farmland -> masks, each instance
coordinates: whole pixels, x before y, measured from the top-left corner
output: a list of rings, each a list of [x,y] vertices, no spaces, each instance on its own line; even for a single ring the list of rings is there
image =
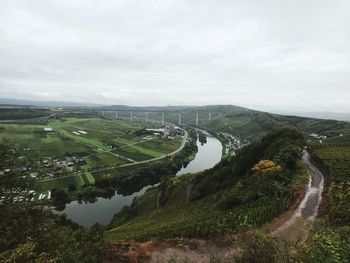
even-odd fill
[[[111,167],[117,167],[125,164],[143,161],[162,156],[172,152],[179,148],[182,141],[180,132],[169,126],[169,136],[147,132],[146,129],[161,129],[161,124],[124,120],[112,120],[101,118],[64,118],[51,121],[45,125],[0,123],[0,137],[2,141],[15,149],[31,163],[29,173],[38,179],[45,179],[39,183],[40,189],[65,188],[72,184],[78,187],[87,184],[93,184],[96,180],[90,171]],[[81,173],[67,177],[65,175],[76,172]],[[145,132],[149,134],[145,136]]]
[[[22,151],[25,155],[32,156],[40,157],[51,156],[55,156],[60,157],[64,156],[66,152],[73,153],[85,152],[90,150],[90,147],[80,144],[78,144],[55,133],[47,133],[43,131],[46,126],[42,125],[18,124],[0,124],[0,137],[2,141],[11,145],[16,149]]]

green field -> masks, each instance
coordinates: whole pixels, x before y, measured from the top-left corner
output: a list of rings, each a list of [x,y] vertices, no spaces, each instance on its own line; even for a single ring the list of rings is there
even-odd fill
[[[103,119],[95,118],[88,118],[82,119],[74,118],[70,118],[63,121],[57,121],[50,123],[52,127],[63,135],[68,137],[74,140],[82,143],[87,144],[106,150],[111,150],[106,145],[114,145],[121,146],[138,142],[142,141],[142,138],[136,137],[131,133],[145,126],[145,124],[138,122],[134,122],[123,120],[112,121]],[[75,131],[79,131],[81,130],[88,133],[85,135],[76,135],[72,133]]]
[[[98,168],[122,165],[130,162],[121,157],[116,156],[108,152],[98,151],[92,153],[88,156],[84,157],[84,159],[86,162],[86,164],[81,166],[84,170],[88,170]]]
[[[137,161],[143,161],[148,159],[155,158],[174,151],[178,148],[181,143],[181,140],[158,139],[144,142],[126,147],[119,148],[113,151],[118,154]]]
[[[42,157],[63,157],[67,152],[72,153],[76,153],[87,152],[91,151],[91,147],[77,143],[73,141],[63,137],[58,134],[52,133],[45,133],[44,128],[48,126],[38,125],[16,124],[0,124],[0,137],[2,141],[11,145],[18,150],[24,154],[33,156]]]
[[[60,178],[56,178],[53,180],[48,180],[38,181],[39,190],[49,190],[55,188],[68,188],[69,185],[72,184],[78,187],[79,186],[81,186],[85,184],[85,181],[83,177],[85,177],[85,175],[75,175],[77,176],[64,177]]]
[[[146,128],[160,128],[159,124],[125,120],[111,120],[99,118],[69,118],[60,120],[54,120],[45,125],[19,124],[10,124],[0,123],[0,139],[18,150],[21,155],[30,157],[31,160],[64,160],[69,156],[76,156],[83,159],[85,163],[75,164],[72,171],[87,171],[86,175],[79,175],[71,177],[56,178],[52,180],[47,180],[40,183],[40,189],[66,188],[71,184],[78,186],[86,184],[93,184],[95,181],[94,175],[88,172],[91,170],[121,165],[135,161],[142,161],[165,155],[174,151],[181,145],[181,139],[173,139],[162,138],[146,139],[142,136],[135,135],[135,131]],[[50,168],[40,169],[39,174],[53,170],[58,171]],[[45,132],[43,129],[49,127],[53,128],[53,132]],[[62,171],[63,174],[69,171]]]

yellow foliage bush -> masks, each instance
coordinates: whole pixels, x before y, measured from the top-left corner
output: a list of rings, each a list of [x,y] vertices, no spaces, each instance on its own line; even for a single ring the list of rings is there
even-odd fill
[[[276,172],[281,171],[281,166],[278,165],[274,162],[270,160],[260,160],[258,163],[253,166],[252,170],[253,172],[258,174],[261,176],[265,176],[273,172]]]

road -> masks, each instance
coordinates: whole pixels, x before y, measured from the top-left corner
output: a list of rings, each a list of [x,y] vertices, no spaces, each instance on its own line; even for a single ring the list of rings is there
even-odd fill
[[[293,213],[291,217],[282,224],[274,231],[272,233],[273,235],[277,235],[282,237],[293,242],[299,242],[305,240],[307,237],[308,232],[312,226],[313,222],[317,216],[319,208],[322,198],[322,194],[324,186],[324,176],[317,167],[310,162],[310,157],[308,153],[304,150],[303,161],[305,168],[309,174],[309,180],[304,197],[297,208]]]
[[[106,168],[95,169],[90,171],[87,171],[90,173],[94,173],[108,171],[118,168],[134,166],[136,165],[148,163],[163,159],[170,156],[174,155],[182,150],[185,146],[188,136],[188,132],[185,130],[183,130],[185,134],[181,144],[180,147],[176,150],[170,153],[154,158],[143,161],[139,161],[121,165],[108,167]],[[56,178],[51,178],[40,180],[41,181],[47,181],[54,180],[65,177],[69,177],[73,176],[80,175],[87,173],[87,172],[83,171],[81,172],[76,172],[64,175],[60,177]]]

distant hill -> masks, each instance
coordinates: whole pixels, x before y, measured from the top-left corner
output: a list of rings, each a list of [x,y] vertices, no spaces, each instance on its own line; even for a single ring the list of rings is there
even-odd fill
[[[290,115],[297,116],[314,118],[323,119],[327,119],[345,121],[350,121],[350,113],[346,113],[330,112],[286,112],[281,112],[280,114],[286,115]]]
[[[179,121],[179,113],[181,113],[181,124],[195,126],[198,112],[198,127],[206,129],[213,133],[228,133],[237,137],[253,140],[260,138],[272,132],[285,128],[292,128],[298,130],[308,137],[309,140],[317,142],[326,142],[330,139],[332,142],[345,143],[350,142],[350,122],[326,119],[319,119],[320,116],[327,117],[325,113],[319,114],[315,113],[315,117],[302,117],[276,114],[254,110],[242,107],[230,105],[189,106],[148,106],[141,107],[122,105],[102,105],[68,102],[49,102],[9,99],[0,99],[0,104],[5,105],[33,105],[46,108],[51,107],[75,107],[93,109],[98,112],[105,111],[121,111],[119,117],[128,118],[129,114],[127,111],[136,111],[133,115],[134,119],[145,120],[145,112],[152,112],[149,116],[149,120],[161,120],[163,111],[165,121],[176,123]],[[110,112],[110,117],[114,118],[115,114]],[[331,117],[331,113],[327,116]]]
[[[165,121],[176,123],[179,121],[179,113],[181,113],[181,123],[192,126],[196,125],[197,112],[198,114],[198,126],[207,130],[213,133],[228,133],[237,137],[253,140],[260,138],[268,134],[284,128],[289,128],[296,129],[303,133],[306,137],[312,141],[319,142],[319,141],[326,142],[330,140],[341,143],[350,142],[350,123],[343,121],[305,117],[293,116],[269,113],[231,105],[190,106],[143,107],[134,107],[122,105],[115,105],[111,106],[106,106],[98,108],[98,110],[107,111],[140,111],[139,113],[134,112],[134,117],[141,120],[145,118],[145,112],[153,112],[148,118],[161,121],[161,114],[163,111]],[[127,112],[123,116],[129,116]]]
[[[26,100],[7,98],[0,98],[0,106],[5,106],[3,105],[10,106],[8,105],[15,106],[28,106],[49,107],[98,107],[102,106],[101,104],[85,103],[70,102],[64,101],[46,101]]]

